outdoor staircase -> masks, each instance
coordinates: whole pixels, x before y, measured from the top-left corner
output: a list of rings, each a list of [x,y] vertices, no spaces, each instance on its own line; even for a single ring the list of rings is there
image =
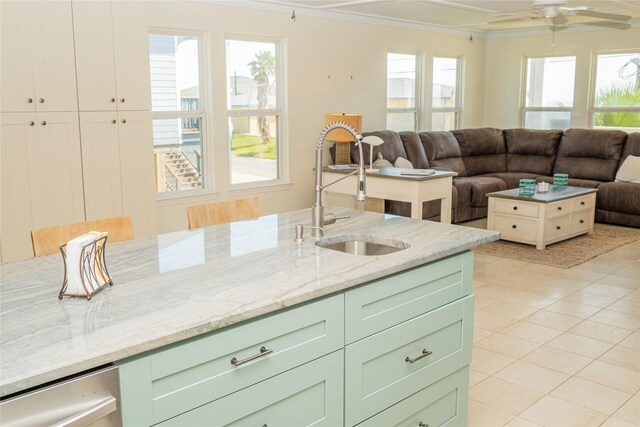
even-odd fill
[[[202,177],[197,169],[181,151],[164,152],[164,164],[166,168],[165,184],[170,191],[198,188],[202,188]]]

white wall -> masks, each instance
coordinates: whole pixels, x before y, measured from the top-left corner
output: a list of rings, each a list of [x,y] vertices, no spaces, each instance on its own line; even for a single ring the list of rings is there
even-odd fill
[[[486,76],[483,125],[501,128],[521,127],[521,91],[525,56],[564,55],[576,55],[576,74],[574,104],[574,111],[572,117],[572,127],[581,128],[588,127],[589,88],[589,79],[592,72],[593,52],[610,51],[640,48],[640,28],[633,28],[626,30],[606,30],[565,32],[556,32],[554,44],[551,31],[545,34],[532,36],[515,36],[495,38],[489,37],[486,41]]]
[[[154,28],[193,30],[203,31],[209,35],[209,53],[211,60],[206,82],[212,94],[211,119],[215,175],[219,194],[205,198],[183,199],[159,202],[159,233],[186,228],[186,206],[217,199],[227,199],[258,191],[233,191],[225,184],[228,180],[227,149],[224,43],[226,34],[283,38],[287,49],[287,101],[288,132],[290,187],[260,192],[262,210],[264,214],[308,207],[312,205],[313,187],[314,148],[323,125],[325,112],[349,112],[362,114],[364,132],[385,129],[386,115],[386,54],[389,48],[422,52],[428,72],[433,55],[464,56],[464,108],[461,127],[477,127],[483,124],[483,98],[485,83],[485,40],[478,38],[471,43],[466,35],[456,35],[305,16],[299,12],[295,24],[290,18],[291,12],[277,13],[200,3],[163,1],[146,3],[149,25]]]

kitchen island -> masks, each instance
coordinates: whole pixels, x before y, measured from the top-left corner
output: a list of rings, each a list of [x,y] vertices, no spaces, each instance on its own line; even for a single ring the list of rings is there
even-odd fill
[[[311,348],[306,360],[330,360],[340,368],[327,363],[328,371],[343,373],[348,345],[359,345],[375,332],[390,331],[398,319],[385,326],[368,325],[362,320],[355,333],[345,326],[357,307],[348,301],[349,291],[361,301],[368,299],[363,284],[387,281],[449,259],[458,260],[450,275],[462,284],[445,285],[442,278],[436,278],[430,290],[441,306],[413,296],[398,312],[412,313],[412,305],[426,304],[426,308],[409,316],[419,328],[420,313],[449,307],[448,301],[464,299],[470,292],[473,247],[497,239],[498,233],[482,230],[354,210],[335,208],[332,213],[352,216],[327,227],[326,237],[350,235],[404,242],[409,248],[382,256],[355,256],[316,246],[314,237],[299,243],[294,241],[296,223],[308,224],[311,216],[308,209],[189,231],[183,231],[107,246],[107,264],[115,285],[95,295],[91,301],[78,298],[57,299],[63,273],[62,257],[55,255],[0,265],[0,383],[3,396],[102,365],[114,362],[121,367],[124,421],[129,423],[127,373],[142,379],[141,371],[166,356],[189,358],[200,353],[183,345],[199,345],[209,338],[214,346],[235,345],[232,337],[263,331],[304,320],[312,313],[329,313],[333,320],[324,322],[327,338],[334,329],[338,335],[329,337],[322,354]],[[281,363],[274,371],[294,373],[296,365],[278,361],[277,349],[258,361]],[[468,298],[461,310],[467,313],[465,343],[470,339],[472,296]],[[176,395],[166,379],[154,393],[152,399]],[[363,409],[352,416],[358,421],[374,415],[364,402]],[[153,409],[153,403],[138,403],[137,414]],[[262,348],[251,346],[249,353],[237,355],[239,361],[249,356]],[[157,418],[152,414],[141,414],[154,423],[174,416]],[[248,372],[260,363],[251,361],[239,369]],[[470,360],[470,345],[456,357]],[[457,293],[443,299],[437,296],[455,288]],[[342,390],[342,380],[335,377],[335,390]],[[265,375],[253,382],[267,383]],[[274,322],[268,328],[256,322]],[[171,405],[165,404],[165,412],[169,415]],[[375,304],[359,310],[370,311]],[[225,366],[234,366],[225,358]],[[351,425],[348,414],[344,422]]]

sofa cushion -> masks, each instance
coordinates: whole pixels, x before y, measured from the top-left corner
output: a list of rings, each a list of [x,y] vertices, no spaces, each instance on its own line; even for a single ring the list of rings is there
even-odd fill
[[[504,131],[507,155],[506,156],[506,169],[510,172],[520,172],[550,175],[552,173],[559,143],[562,136],[562,131],[558,130],[509,129]]]
[[[409,131],[398,132],[401,139],[407,156],[406,158],[411,162],[414,168],[421,169],[429,168],[429,163],[423,146],[417,133]]]
[[[434,167],[447,168],[458,173],[458,176],[466,176],[466,170],[461,155],[460,148],[458,142],[451,132],[442,132],[433,131],[429,132],[421,132],[418,134],[428,160],[430,167]]]
[[[640,215],[636,214],[630,214],[614,211],[609,211],[604,209],[596,208],[595,219],[598,222],[603,222],[613,224],[617,224],[632,227],[640,227]]]
[[[615,130],[573,129],[569,129],[564,132],[559,145],[558,154],[553,171],[555,173],[566,173],[572,178],[600,181],[613,181],[618,166],[627,134],[623,131]]]
[[[382,144],[374,147],[373,152],[373,156],[374,160],[377,159],[377,153],[382,153],[383,158],[393,163],[399,157],[407,158],[402,141],[396,132],[389,130],[382,130],[384,131],[367,132],[363,133],[363,136],[367,136],[374,135],[379,137],[385,142]],[[354,163],[359,163],[359,158],[358,148],[355,144],[351,144],[351,156]],[[365,164],[369,163],[370,146],[364,142],[363,147],[363,155]]]
[[[472,177],[454,178],[454,186],[464,186],[466,191],[465,192],[469,197],[471,207],[488,207],[488,201],[487,194],[493,192],[507,190],[506,182],[496,177],[481,176],[476,176]]]
[[[495,177],[501,179],[506,183],[507,189],[518,188],[520,179],[535,179],[538,175],[530,173],[506,172],[500,172],[502,173],[485,174],[480,176]]]
[[[601,209],[636,215],[640,216],[640,184],[621,182],[608,182],[600,184],[596,197],[596,206]]]
[[[506,172],[506,151],[504,138],[502,130],[493,128],[480,128],[476,129],[471,129],[453,130],[452,133],[458,141],[467,176],[471,176],[489,173],[500,172]]]
[[[627,156],[631,155],[636,156],[640,156],[640,132],[634,132],[627,135],[624,146],[621,159],[620,166]]]

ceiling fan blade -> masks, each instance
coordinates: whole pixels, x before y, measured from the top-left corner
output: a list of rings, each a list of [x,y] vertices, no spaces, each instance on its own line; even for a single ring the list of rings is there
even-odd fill
[[[631,19],[631,16],[627,15],[623,15],[615,14],[585,10],[576,10],[576,15],[580,16],[584,16],[605,19],[615,21],[619,21],[623,22]]]
[[[585,25],[603,27],[607,28],[625,30],[630,28],[632,24],[620,22],[602,21],[600,22],[599,22],[578,23],[578,25]]]
[[[487,24],[498,24],[514,22],[525,21],[536,19],[538,18],[530,15],[528,16],[520,16],[502,19],[487,22],[489,23]]]
[[[581,11],[590,9],[587,7],[589,6],[570,6],[572,7],[566,6],[559,6],[558,9],[560,10],[572,12],[573,11]]]
[[[560,14],[559,14],[552,18],[550,18],[550,19],[553,25],[556,26],[560,26],[568,22],[568,20],[564,15]]]

